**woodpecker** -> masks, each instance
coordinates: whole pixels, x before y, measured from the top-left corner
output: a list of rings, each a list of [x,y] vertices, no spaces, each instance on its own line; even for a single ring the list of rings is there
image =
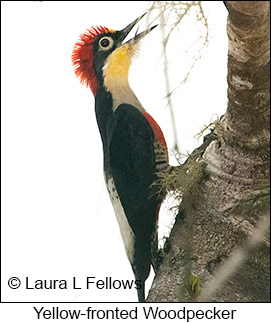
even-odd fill
[[[146,111],[130,87],[128,80],[129,69],[132,59],[138,48],[138,41],[158,25],[153,26],[138,34],[128,41],[124,41],[131,30],[142,18],[145,13],[123,29],[118,31],[100,26],[90,28],[85,33],[80,35],[79,41],[75,44],[72,55],[72,61],[76,75],[84,85],[90,88],[95,98],[95,112],[104,152],[104,176],[106,184],[119,226],[126,253],[132,267],[137,284],[137,290],[139,302],[145,302],[145,281],[149,275],[151,265],[154,265],[154,255],[157,248],[157,224],[159,211],[163,198],[158,192],[157,186],[153,185],[161,173],[168,165],[168,155],[166,142],[163,134],[158,124]]]

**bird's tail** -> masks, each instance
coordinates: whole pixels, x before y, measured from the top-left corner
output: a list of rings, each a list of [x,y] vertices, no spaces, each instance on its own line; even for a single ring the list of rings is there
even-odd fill
[[[143,282],[141,288],[137,289],[138,298],[139,302],[145,302],[145,282]]]

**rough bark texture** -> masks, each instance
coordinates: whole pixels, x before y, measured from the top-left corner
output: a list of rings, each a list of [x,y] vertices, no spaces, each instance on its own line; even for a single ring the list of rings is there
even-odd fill
[[[269,223],[267,215],[269,211],[269,117],[270,99],[269,95],[270,57],[269,19],[270,5],[268,1],[226,1],[229,13],[227,28],[229,41],[228,60],[228,108],[222,120],[216,125],[217,138],[210,143],[202,156],[196,162],[203,165],[201,180],[193,187],[184,193],[179,213],[169,239],[164,248],[164,256],[147,299],[150,302],[208,301],[231,302],[270,302],[270,264]],[[200,284],[191,282],[191,274],[195,277],[200,274]],[[190,273],[190,282],[187,278]]]

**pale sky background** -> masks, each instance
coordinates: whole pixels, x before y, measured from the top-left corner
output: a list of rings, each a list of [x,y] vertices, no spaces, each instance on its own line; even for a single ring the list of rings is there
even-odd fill
[[[2,1],[2,245],[2,301],[137,301],[136,290],[72,290],[72,277],[76,277],[79,285],[83,285],[87,276],[95,276],[97,280],[109,277],[116,280],[135,279],[126,256],[113,210],[103,180],[103,153],[94,110],[94,99],[90,90],[80,84],[73,71],[71,64],[72,49],[80,34],[92,26],[101,25],[118,30],[124,27],[147,10],[151,2],[122,1],[118,2],[93,1],[89,2],[23,2]],[[225,112],[227,103],[226,84],[227,45],[226,28],[227,12],[221,1],[205,1],[203,5],[209,24],[210,44],[202,59],[195,68],[188,82],[177,91],[172,100],[178,128],[178,140],[182,153],[190,152],[202,142],[202,137],[198,142],[194,137],[203,127]],[[166,107],[161,40],[161,31],[158,27],[141,41],[141,50],[130,71],[130,85],[143,105],[159,124],[163,131],[171,152],[173,141],[169,111]],[[173,89],[189,70],[191,52],[184,53],[197,37],[195,19],[189,16],[173,35],[168,46],[169,76]],[[35,280],[65,279],[68,283],[68,290],[25,290],[25,277],[29,277],[30,285],[34,285]],[[165,206],[161,213],[161,227],[167,226],[172,220],[172,216]],[[18,290],[11,290],[7,285],[8,279],[15,276],[21,279],[22,285]],[[146,21],[142,19],[139,30],[144,30]],[[171,164],[177,163],[171,155]]]

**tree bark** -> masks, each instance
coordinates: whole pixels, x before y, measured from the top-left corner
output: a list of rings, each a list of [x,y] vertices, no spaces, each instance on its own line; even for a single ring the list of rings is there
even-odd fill
[[[228,103],[227,110],[221,121],[217,123],[215,128],[216,138],[192,155],[184,165],[180,167],[177,175],[181,187],[185,187],[179,212],[169,238],[163,250],[163,258],[146,301],[153,302],[206,301],[219,302],[270,302],[270,285],[269,202],[269,166],[270,151],[269,146],[270,72],[270,46],[269,27],[270,3],[266,1],[227,1],[228,16],[227,29],[229,42],[228,53]],[[196,168],[200,175],[191,184],[191,177]],[[189,161],[192,168],[187,172]],[[186,177],[182,176],[185,170]],[[183,181],[190,182],[184,185]]]

